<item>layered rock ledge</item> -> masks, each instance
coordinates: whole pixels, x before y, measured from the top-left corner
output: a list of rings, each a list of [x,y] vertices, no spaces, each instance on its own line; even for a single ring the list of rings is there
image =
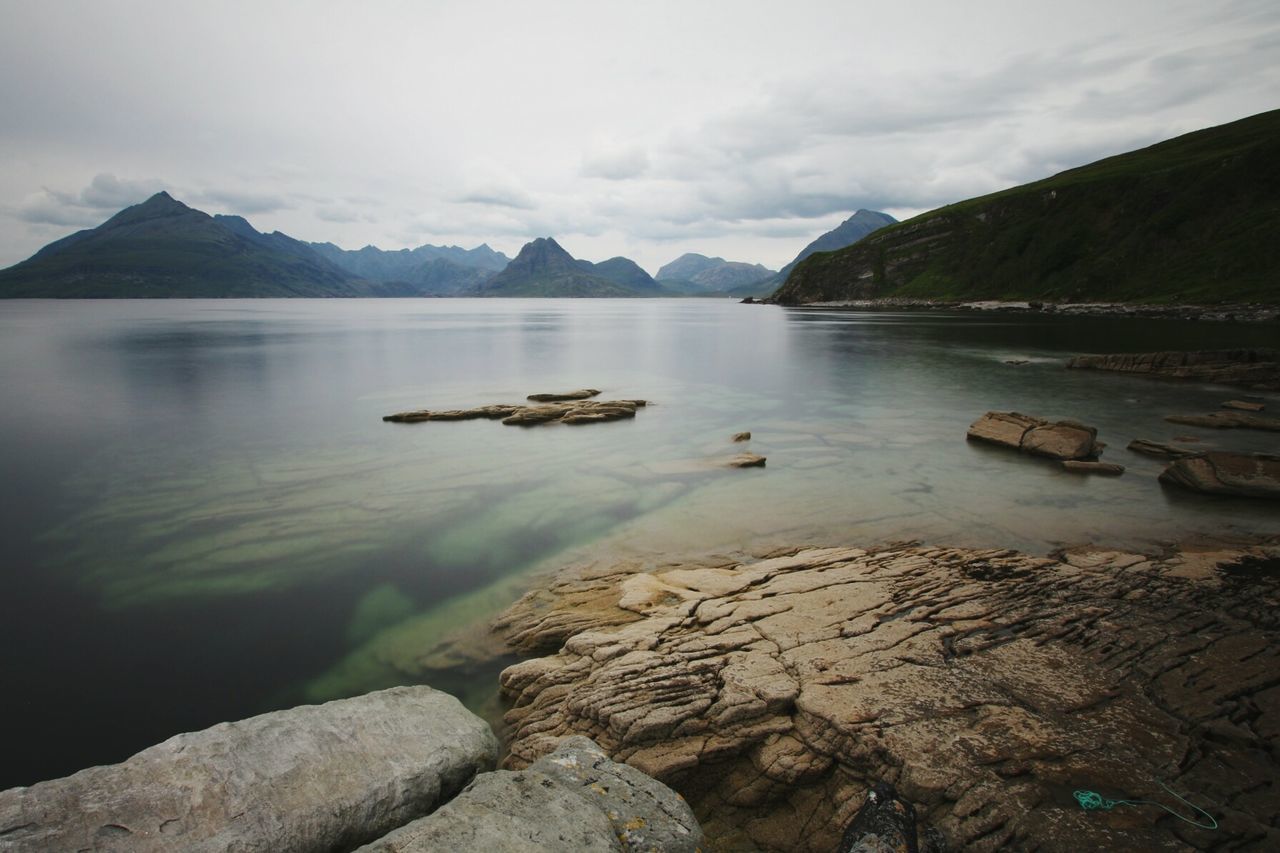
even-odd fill
[[[1067,364],[1067,368],[1096,370],[1146,375],[1177,379],[1190,379],[1216,382],[1266,390],[1280,390],[1280,349],[1249,349],[1084,355],[1074,357]]]
[[[414,423],[430,421],[451,421],[481,419],[500,420],[505,425],[529,426],[552,423],[581,424],[611,421],[635,417],[637,409],[646,406],[648,401],[639,399],[607,401],[575,399],[542,405],[508,404],[497,404],[462,410],[419,410],[402,412],[384,416],[383,422]],[[543,396],[549,397],[554,395],[532,395],[530,399]]]
[[[992,411],[985,414],[971,425],[967,432],[967,439],[996,445],[1058,460],[1078,460],[1095,459],[1106,446],[1096,441],[1097,429],[1074,421],[1050,422],[1044,419],[1015,412],[1002,412]]]
[[[497,626],[515,647],[545,653],[502,672],[512,738],[507,767],[523,768],[553,749],[562,734],[588,734],[611,755],[668,783],[690,800],[713,849],[831,850],[872,784],[886,780],[958,849],[1276,849],[1280,836],[1274,821],[1280,755],[1280,540],[1251,545],[1205,545],[1152,554],[1077,548],[1046,559],[1006,550],[975,551],[940,547],[814,548],[743,561],[719,560],[639,572],[624,566],[562,576],[513,605]],[[1157,779],[1209,811],[1221,825],[1216,832],[1196,829],[1148,806],[1085,813],[1071,796],[1074,789],[1169,802]]]

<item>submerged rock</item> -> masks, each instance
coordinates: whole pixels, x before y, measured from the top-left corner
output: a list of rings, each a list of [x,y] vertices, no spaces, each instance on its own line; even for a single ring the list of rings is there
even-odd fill
[[[503,615],[503,631],[526,646],[559,650],[512,666],[501,675],[512,735],[507,768],[526,768],[572,733],[589,735],[610,755],[665,782],[690,799],[707,835],[728,849],[831,851],[871,787],[887,780],[959,849],[1132,849],[1177,851],[1210,845],[1271,847],[1280,842],[1268,780],[1280,776],[1280,758],[1271,747],[1280,733],[1280,618],[1280,576],[1272,569],[1236,579],[1234,565],[1275,565],[1280,539],[1261,546],[1147,555],[1087,548],[1043,559],[1010,551],[906,546],[799,550],[762,560],[664,567],[644,575],[625,565],[559,578]],[[1085,813],[1071,797],[1073,787],[1124,791],[1136,798],[1161,798],[1156,778],[1210,810],[1221,825],[1213,834],[1150,816]]]
[[[526,399],[531,401],[540,402],[551,402],[581,400],[596,396],[601,393],[598,389],[580,389],[575,391],[560,393],[540,393],[528,395]]]
[[[1229,410],[1199,415],[1174,415],[1166,416],[1165,420],[1172,423],[1215,429],[1232,428],[1254,429],[1268,431],[1280,431],[1280,418],[1271,418],[1248,412]]]
[[[1120,372],[1170,378],[1203,380],[1263,389],[1280,389],[1280,351],[1262,348],[1206,351],[1138,353],[1076,356],[1068,362],[1067,368]]]
[[[569,401],[536,406],[500,404],[464,410],[419,410],[397,413],[383,417],[384,422],[408,423],[478,419],[500,419],[504,425],[530,426],[548,423],[580,424],[611,421],[635,417],[636,409],[647,406],[648,401],[640,399],[608,401],[581,400],[573,398]],[[587,389],[573,394],[586,394],[591,389]],[[550,395],[532,395],[529,399],[536,397]]]
[[[576,851],[661,851],[665,853],[694,853],[702,842],[702,832],[688,804],[666,786],[634,768],[613,762],[596,744],[586,737],[572,737],[561,740],[554,750],[525,769],[481,774],[458,796],[435,813],[414,822],[361,849],[359,853],[435,853],[439,851],[482,851],[486,853],[510,853]]]
[[[1261,498],[1280,499],[1280,456],[1212,451],[1176,460],[1159,477],[1160,482],[1207,494]]]
[[[1260,412],[1265,410],[1265,405],[1259,402],[1238,400],[1229,400],[1221,404],[1223,408],[1252,412]]]
[[[727,464],[731,467],[737,468],[758,467],[764,467],[768,458],[757,454],[749,453],[741,453],[729,459]]]
[[[752,437],[752,433],[748,431],[744,431],[736,433],[731,437],[731,442],[738,443],[749,441]]]
[[[1142,439],[1133,439],[1126,448],[1130,451],[1141,454],[1158,458],[1175,459],[1199,454],[1205,451],[1182,447],[1172,444],[1163,443]]]
[[[447,694],[420,686],[396,688],[314,706],[293,708],[175,736],[116,765],[88,768],[68,777],[0,792],[0,850],[212,851],[333,851],[368,842],[431,811],[496,762],[499,746],[488,725]]]
[[[1119,476],[1125,472],[1124,466],[1118,464],[1095,461],[1071,460],[1063,460],[1061,464],[1064,469],[1070,472]]]
[[[1074,421],[1062,421],[1051,423],[1041,418],[1014,412],[990,411],[969,426],[966,439],[999,445],[1059,460],[1094,458],[1101,452],[1103,446],[1096,439],[1096,429]]]

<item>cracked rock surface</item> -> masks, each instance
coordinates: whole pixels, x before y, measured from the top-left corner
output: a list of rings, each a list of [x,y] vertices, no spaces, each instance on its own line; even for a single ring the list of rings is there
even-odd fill
[[[873,783],[887,781],[956,849],[1101,850],[1280,849],[1276,802],[1280,802],[1280,541],[1249,545],[1203,545],[1148,555],[1081,547],[1048,559],[1006,550],[977,551],[942,547],[812,548],[747,561],[723,560],[637,572],[633,566],[559,577],[506,612],[498,628],[518,648],[542,654],[503,671],[512,735],[506,767],[523,768],[553,749],[563,734],[586,734],[612,756],[669,784],[691,801],[712,849],[831,850]],[[1158,779],[1212,813],[1221,827],[1215,832],[1192,827],[1151,806],[1084,813],[1071,795],[1076,788],[1179,805],[1160,790]]]
[[[489,726],[450,695],[421,686],[395,688],[348,699],[279,711],[175,736],[116,765],[92,767],[67,777],[0,792],[0,851],[326,851],[346,849],[376,838],[427,813],[467,784],[476,773],[494,767],[499,746]]]

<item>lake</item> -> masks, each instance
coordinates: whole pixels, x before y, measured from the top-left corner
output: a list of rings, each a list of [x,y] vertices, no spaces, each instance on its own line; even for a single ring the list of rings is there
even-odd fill
[[[1207,448],[1276,450],[1276,434],[1203,430],[1166,424],[1164,414],[1210,411],[1240,392],[1220,387],[1064,370],[1065,357],[1077,353],[1274,345],[1274,327],[1167,320],[1092,319],[1029,315],[784,309],[707,300],[456,300],[0,301],[0,542],[0,629],[5,747],[0,789],[119,760],[170,735],[275,708],[424,679],[493,714],[495,674],[503,663],[439,641],[487,619],[520,593],[533,573],[578,560],[658,561],[715,552],[738,553],[779,544],[872,543],[901,539],[1045,551],[1087,541],[1145,548],[1199,533],[1280,533],[1276,507],[1164,491],[1155,480],[1164,463],[1126,452],[1130,439],[1199,435]],[[1129,466],[1121,478],[1083,478],[1020,454],[965,442],[966,426],[990,408],[1080,419],[1098,427],[1108,460]],[[510,427],[491,421],[389,425],[381,415],[407,409],[471,407],[582,387],[653,402],[633,420],[586,426]],[[728,470],[722,461],[744,448],[769,457],[765,469]],[[747,446],[729,443],[743,429],[754,433]]]

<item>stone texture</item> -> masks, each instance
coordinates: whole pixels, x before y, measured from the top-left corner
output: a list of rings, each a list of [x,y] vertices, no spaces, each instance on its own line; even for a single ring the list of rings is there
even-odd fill
[[[731,467],[737,468],[758,467],[764,467],[767,461],[766,457],[756,454],[743,452],[729,459],[727,464]]]
[[[1002,412],[990,411],[969,426],[966,439],[993,444],[1055,459],[1086,459],[1096,457],[1104,447],[1096,439],[1096,429],[1074,421],[1062,421],[1051,423],[1043,419],[1014,412]]]
[[[745,442],[750,440],[752,436],[751,432],[747,431],[742,432],[738,432],[731,437],[731,441],[735,443]]]
[[[392,414],[383,417],[384,422],[413,423],[429,421],[449,421],[479,419],[501,420],[504,425],[530,426],[549,423],[583,424],[633,418],[637,409],[648,405],[646,400],[591,401],[574,398],[568,401],[533,406],[510,404],[498,404],[463,410],[417,410]],[[591,389],[586,389],[572,394],[583,394]],[[531,398],[552,395],[532,395]]]
[[[1196,455],[1205,452],[1201,450],[1183,447],[1173,444],[1163,443],[1142,439],[1133,439],[1126,448],[1133,452],[1158,458],[1173,459]]]
[[[631,565],[561,579],[504,614],[502,632],[525,646],[559,650],[509,667],[501,677],[512,735],[507,767],[522,768],[555,748],[559,736],[590,735],[609,754],[670,784],[691,802],[713,849],[830,851],[873,784],[887,781],[956,849],[1133,850],[1276,849],[1280,832],[1273,824],[1280,724],[1280,540],[1257,545],[1209,545],[1151,554],[1076,548],[1045,559],[1010,551],[911,546],[806,549],[754,560],[659,568],[641,582]],[[1071,796],[1076,788],[1164,801],[1157,778],[1208,810],[1222,826],[1216,833],[1198,830],[1148,808],[1084,813]],[[584,600],[600,622],[573,611]]]
[[[702,842],[702,832],[688,804],[670,789],[635,768],[613,762],[594,742],[582,736],[561,740],[554,751],[519,772],[501,771],[480,775],[461,794],[432,815],[416,821],[361,849],[359,853],[436,853],[440,851],[484,851],[494,853],[589,851],[662,851],[666,853],[693,853]]]
[[[1274,418],[1247,412],[1227,410],[1200,415],[1174,415],[1166,416],[1165,420],[1172,423],[1218,429],[1239,428],[1269,431],[1280,431],[1280,418]]]
[[[1126,471],[1123,465],[1094,461],[1073,460],[1069,459],[1061,462],[1063,469],[1073,473],[1094,474],[1113,476],[1121,475]]]
[[[327,851],[351,848],[426,814],[458,791],[478,772],[493,767],[499,746],[488,725],[447,694],[424,687],[402,687],[315,706],[302,706],[175,736],[116,765],[89,768],[68,777],[0,792],[0,851],[94,850],[99,851]]]
[[[1068,362],[1068,368],[1097,370],[1139,374],[1169,378],[1202,380],[1262,389],[1280,389],[1280,351],[1272,349],[1236,349],[1209,351],[1138,353],[1076,356]]]
[[[1160,482],[1207,494],[1259,498],[1280,499],[1280,456],[1261,454],[1246,454],[1215,451],[1175,460],[1159,477]]]
[[[596,396],[601,393],[598,389],[580,389],[575,391],[560,393],[539,393],[528,395],[526,399],[535,402],[551,402],[581,400]]]

